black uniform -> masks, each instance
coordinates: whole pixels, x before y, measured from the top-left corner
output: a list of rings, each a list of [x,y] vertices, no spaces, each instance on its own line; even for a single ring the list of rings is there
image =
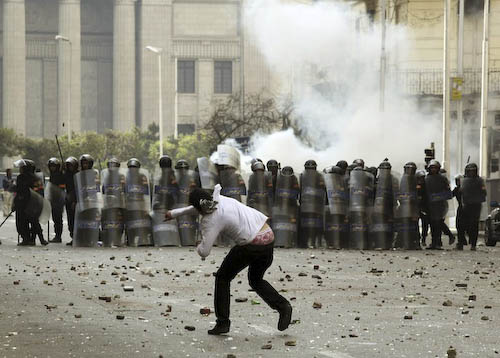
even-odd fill
[[[74,227],[75,213],[77,199],[76,198],[76,191],[74,181],[74,173],[69,171],[64,172],[64,179],[66,190],[66,198],[65,205],[67,217],[68,224],[68,228],[71,238],[73,238]]]
[[[486,199],[486,191],[484,181],[481,177],[477,176],[477,165],[470,163],[465,167],[465,177],[460,179],[459,191],[457,199],[460,197],[461,205],[462,206],[460,219],[459,243],[456,248],[460,249],[459,244],[465,242],[465,233],[469,238],[471,250],[475,250],[478,236],[478,228],[482,204]]]
[[[56,242],[59,241],[60,243],[63,230],[63,220],[64,202],[60,201],[52,200],[51,203],[52,213],[52,217],[54,224],[55,237],[54,241]],[[57,186],[60,190],[65,190],[66,186],[66,182],[64,174],[60,171],[55,171],[50,174],[49,182],[53,185]]]
[[[14,200],[14,208],[16,212],[16,228],[18,233],[22,239],[22,245],[35,245],[34,238],[30,234],[30,221],[27,214],[25,212],[31,194],[30,189],[35,181],[37,180],[36,176],[30,172],[23,172],[17,176],[15,190],[16,194]]]

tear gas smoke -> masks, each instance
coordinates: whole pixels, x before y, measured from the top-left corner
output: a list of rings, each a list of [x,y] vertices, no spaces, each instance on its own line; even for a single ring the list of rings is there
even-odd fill
[[[298,126],[311,141],[312,147],[305,145],[289,130],[266,135],[257,135],[252,138],[251,156],[261,158],[265,161],[273,158],[301,173],[305,160],[316,159],[319,170],[345,158],[349,163],[356,158],[363,158],[368,165],[377,166],[387,156],[395,169],[400,171],[405,162],[413,161],[422,166],[424,154],[422,150],[432,142],[436,142],[436,154],[440,160],[441,124],[441,111],[440,107],[423,105],[414,98],[405,96],[402,89],[387,83],[384,112],[379,112],[379,69],[381,36],[379,23],[372,23],[365,11],[358,11],[349,4],[338,2],[320,2],[310,5],[281,2],[277,0],[257,0],[248,2],[245,12],[246,37],[256,45],[264,57],[273,74],[279,78],[280,87],[276,93],[277,97],[291,93],[295,108],[294,113]],[[403,27],[387,24],[387,44],[388,72],[393,63],[404,63],[409,51],[408,35]]]

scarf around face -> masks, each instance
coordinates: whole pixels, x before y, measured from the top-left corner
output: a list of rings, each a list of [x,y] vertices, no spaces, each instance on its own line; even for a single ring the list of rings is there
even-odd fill
[[[200,205],[202,213],[205,214],[210,214],[214,212],[217,208],[217,206],[218,202],[213,200],[205,199],[201,199],[200,201]]]

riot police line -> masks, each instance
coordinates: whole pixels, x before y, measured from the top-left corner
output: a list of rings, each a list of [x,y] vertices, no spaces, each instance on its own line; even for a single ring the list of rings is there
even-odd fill
[[[445,226],[444,220],[448,211],[448,200],[455,196],[459,203],[457,222],[459,240],[457,250],[468,244],[465,235],[469,236],[471,248],[475,249],[480,207],[486,196],[483,179],[477,176],[477,167],[474,163],[467,166],[464,176],[457,178],[457,186],[452,193],[447,179],[436,160],[430,161],[426,171],[418,171],[414,162],[405,164],[402,176],[394,172],[388,160],[384,160],[378,167],[366,167],[363,160],[357,159],[350,165],[344,160],[319,172],[315,160],[308,160],[304,166],[304,171],[297,176],[289,165],[282,168],[276,160],[269,160],[266,165],[259,159],[253,160],[247,187],[239,171],[239,160],[229,150],[217,164],[206,158],[198,158],[194,171],[185,160],[179,160],[172,168],[172,160],[167,156],[160,157],[158,168],[151,177],[135,157],[127,161],[127,168],[121,168],[117,158],[108,159],[106,170],[99,171],[94,168],[94,159],[87,154],[81,156],[79,161],[72,157],[66,159],[64,165],[56,158],[49,159],[50,178],[45,187],[45,201],[40,193],[31,190],[23,193],[25,205],[17,204],[16,219],[31,226],[30,235],[25,227],[17,228],[22,240],[21,245],[33,245],[39,230],[35,224],[47,219],[47,212],[51,212],[54,223],[55,236],[50,242],[61,242],[63,209],[66,209],[69,233],[74,247],[117,246],[194,246],[198,239],[198,218],[193,216],[180,217],[177,221],[164,221],[165,213],[171,209],[187,206],[190,191],[197,186],[211,192],[217,183],[222,184],[222,194],[240,201],[246,194],[246,204],[265,214],[275,234],[275,247],[325,247],[334,249],[383,250],[394,248],[417,250],[426,244],[427,229],[430,225],[432,240],[428,249],[441,249],[442,243],[441,236]],[[16,162],[21,172],[32,171],[33,163],[27,159]],[[218,239],[218,245],[225,246],[230,243],[223,236]]]

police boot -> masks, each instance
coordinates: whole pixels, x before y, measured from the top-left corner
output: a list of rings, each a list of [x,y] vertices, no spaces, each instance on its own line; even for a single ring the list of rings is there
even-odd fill
[[[61,236],[60,234],[56,234],[54,238],[48,241],[51,243],[61,243],[62,241]]]
[[[48,245],[49,242],[44,239],[43,234],[41,234],[40,233],[39,238],[41,245],[45,246]]]
[[[457,250],[462,251],[463,249],[463,244],[459,243],[458,242],[455,248],[455,250]]]
[[[35,240],[30,237],[22,237],[22,240],[19,244],[18,242],[18,246],[35,246]]]
[[[230,329],[230,322],[229,320],[226,322],[221,322],[217,321],[216,325],[212,329],[208,330],[208,334],[211,335],[218,335],[226,333],[228,333]]]

